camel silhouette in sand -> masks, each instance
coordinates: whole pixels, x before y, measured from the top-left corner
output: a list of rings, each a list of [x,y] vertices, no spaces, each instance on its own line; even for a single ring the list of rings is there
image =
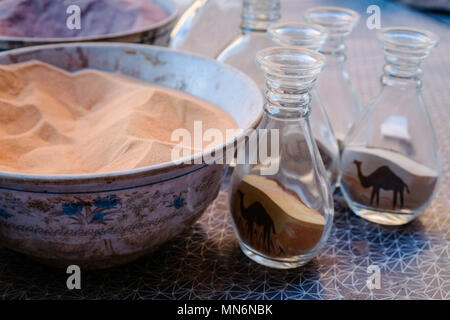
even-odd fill
[[[376,196],[376,200],[377,208],[379,205],[379,195],[380,189],[388,190],[393,190],[393,209],[395,209],[397,202],[397,197],[399,194],[400,200],[400,208],[402,208],[404,203],[404,189],[406,189],[407,193],[410,193],[408,186],[404,183],[402,179],[396,175],[392,171],[388,166],[381,166],[368,176],[364,176],[362,173],[361,166],[362,162],[357,160],[353,161],[357,168],[359,181],[364,188],[372,187],[371,199],[370,200],[370,205],[372,205],[374,197]]]
[[[263,239],[262,237],[263,245],[269,253],[272,245],[271,238],[271,232],[275,233],[274,224],[270,216],[265,209],[259,202],[255,202],[251,204],[248,208],[245,208],[244,203],[244,195],[239,189],[237,192],[240,198],[240,210],[242,217],[246,220],[247,224],[247,233],[249,236],[251,242],[252,240],[254,230],[253,228],[255,224],[263,227]]]

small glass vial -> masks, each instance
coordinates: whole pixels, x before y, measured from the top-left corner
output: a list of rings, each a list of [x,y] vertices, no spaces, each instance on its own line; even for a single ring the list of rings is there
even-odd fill
[[[311,111],[310,120],[311,128],[329,179],[331,184],[332,192],[334,192],[339,173],[339,148],[326,111],[323,105],[315,87],[313,87],[310,92],[311,98]],[[325,41],[328,35],[327,30],[319,25],[315,24],[298,22],[281,22],[270,26],[268,30],[268,34],[276,46],[292,46],[305,48],[318,51]]]
[[[270,24],[276,22],[280,19],[280,0],[243,0],[241,29],[242,33],[237,37],[217,56],[217,60],[233,66],[250,76],[260,87],[263,91],[265,80],[263,74],[255,64],[254,59],[257,52],[262,49],[267,48],[272,46],[272,42],[267,36],[267,30]]]
[[[345,67],[346,58],[344,40],[353,30],[360,18],[359,14],[352,10],[338,7],[315,7],[307,10],[304,16],[305,20],[312,23],[318,24],[326,28],[329,32],[329,36],[319,51],[326,56],[326,64],[324,69],[319,78],[317,85],[317,91],[326,110],[338,142],[340,150],[342,149],[342,143],[350,128],[353,123],[357,118],[362,110],[358,98]]]
[[[231,180],[230,204],[233,226],[243,252],[251,259],[263,265],[275,268],[294,268],[303,265],[316,256],[327,240],[331,228],[334,209],[330,185],[311,130],[309,121],[310,109],[310,92],[324,63],[324,56],[314,51],[302,48],[286,47],[275,47],[262,50],[257,55],[257,63],[264,72],[266,79],[264,114],[257,131],[258,141],[250,139],[238,146],[237,161]]]
[[[383,43],[386,62],[381,80],[382,86],[381,91],[364,111],[360,118],[354,125],[346,139],[341,162],[341,189],[351,209],[358,215],[372,222],[388,225],[401,225],[409,222],[421,214],[429,204],[437,189],[440,166],[437,145],[431,120],[421,98],[421,64],[438,42],[438,38],[428,31],[405,27],[391,27],[380,30],[377,35],[379,41]]]

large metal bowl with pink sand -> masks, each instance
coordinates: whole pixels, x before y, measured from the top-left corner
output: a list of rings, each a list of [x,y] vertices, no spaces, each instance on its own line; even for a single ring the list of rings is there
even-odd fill
[[[63,267],[74,263],[85,268],[104,268],[128,262],[154,250],[180,233],[195,222],[217,195],[227,166],[220,164],[191,164],[167,162],[156,165],[125,171],[96,174],[40,175],[0,172],[0,244],[51,265]],[[119,73],[183,91],[211,102],[230,113],[240,128],[246,129],[255,127],[261,117],[263,100],[259,88],[245,75],[230,67],[208,59],[159,47],[116,43],[77,43],[30,47],[0,53],[0,64],[8,64],[36,59],[70,71],[90,68]],[[245,136],[241,133],[218,147],[223,149]],[[191,158],[202,156],[201,152]]]
[[[173,1],[169,0],[148,0],[163,8],[167,13],[167,17],[157,22],[149,22],[148,25],[129,30],[125,29],[119,32],[104,34],[64,37],[29,37],[31,36],[23,37],[13,36],[0,33],[0,51],[38,45],[62,43],[85,42],[123,42],[130,43],[151,44],[165,46],[168,44],[171,31],[176,22],[178,15],[177,7]],[[66,12],[62,12],[60,22],[64,24],[68,16]],[[84,19],[81,15],[81,28],[84,28]],[[103,23],[117,23],[113,21],[106,21]],[[100,14],[99,19],[104,17]],[[37,29],[42,26],[36,26]]]

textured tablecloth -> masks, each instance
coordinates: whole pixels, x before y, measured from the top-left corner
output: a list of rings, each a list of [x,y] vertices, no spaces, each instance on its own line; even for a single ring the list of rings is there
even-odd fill
[[[423,95],[435,127],[441,155],[443,173],[438,193],[431,205],[419,219],[403,227],[384,227],[364,221],[350,212],[338,193],[335,198],[335,220],[327,245],[312,262],[300,269],[279,271],[263,267],[251,261],[241,253],[230,224],[225,188],[200,220],[190,229],[152,255],[130,264],[109,270],[82,272],[82,290],[67,290],[65,271],[47,268],[11,251],[0,249],[0,297],[5,299],[24,298],[45,298],[173,299],[365,299],[450,299],[449,219],[450,169],[450,55],[450,28],[445,24],[402,5],[384,1],[330,1],[282,0],[284,20],[300,20],[304,9],[316,5],[326,4],[344,6],[357,10],[362,16],[361,22],[348,41],[348,69],[364,105],[377,93],[383,60],[382,48],[375,40],[375,30],[368,30],[365,25],[367,5],[375,4],[381,7],[382,26],[405,25],[426,28],[441,36],[441,44],[429,57],[423,67],[424,73]],[[233,0],[227,0],[227,15],[222,17],[202,17],[214,25],[228,25],[227,28],[196,30],[198,44],[194,51],[211,57],[238,31],[236,24],[239,20],[239,5]],[[366,269],[371,265],[377,265],[381,272],[381,289],[370,289],[365,285],[369,275]],[[187,0],[176,0],[185,5]]]

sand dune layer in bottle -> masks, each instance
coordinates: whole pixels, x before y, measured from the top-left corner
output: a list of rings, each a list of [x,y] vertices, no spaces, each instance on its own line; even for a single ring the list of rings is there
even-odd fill
[[[438,175],[436,171],[413,160],[399,153],[383,149],[356,147],[351,147],[344,150],[342,157],[342,175],[341,184],[344,190],[353,201],[361,205],[374,208],[376,210],[384,210],[408,212],[418,209],[427,203],[431,197],[437,185]]]
[[[242,180],[237,187],[232,199],[232,212],[237,230],[241,240],[253,249],[267,256],[282,258],[296,256],[314,248],[321,238],[325,225],[325,219],[320,213],[306,205],[294,192],[285,189],[274,180],[258,175],[248,174]]]

